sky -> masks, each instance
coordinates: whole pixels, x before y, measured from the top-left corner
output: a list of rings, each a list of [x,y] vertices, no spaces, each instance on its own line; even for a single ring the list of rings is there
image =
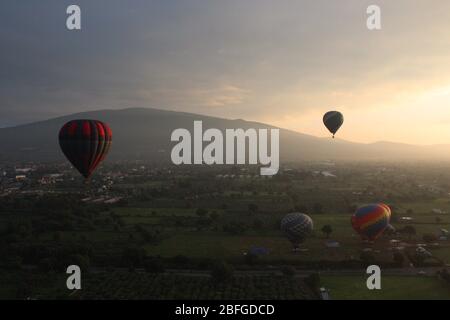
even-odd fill
[[[16,125],[87,110],[148,107],[259,121],[317,136],[330,136],[322,123],[322,115],[329,110],[339,110],[344,114],[345,122],[338,134],[340,138],[357,142],[393,141],[415,144],[450,144],[450,1],[446,0],[334,0],[129,0],[64,1],[60,0],[34,1],[1,0],[0,5],[0,127]],[[77,3],[81,9],[81,31],[66,30],[66,7]],[[381,30],[371,31],[366,28],[367,6],[375,4],[381,8]]]

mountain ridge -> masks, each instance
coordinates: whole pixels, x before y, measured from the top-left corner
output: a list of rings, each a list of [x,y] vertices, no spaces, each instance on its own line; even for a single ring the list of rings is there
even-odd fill
[[[63,159],[57,140],[59,130],[65,122],[79,118],[95,119],[104,121],[110,125],[113,131],[113,144],[109,158],[114,159],[141,160],[157,160],[170,161],[170,151],[175,143],[170,141],[171,132],[178,128],[185,128],[192,132],[194,120],[202,120],[204,129],[211,128],[216,128],[220,130],[241,128],[246,129],[276,128],[280,129],[280,160],[285,161],[346,160],[375,160],[379,161],[388,160],[450,160],[450,146],[442,145],[435,145],[419,146],[410,144],[382,141],[366,144],[337,139],[318,137],[254,121],[222,118],[192,113],[158,109],[154,108],[126,108],[122,109],[104,109],[92,111],[86,111],[6,128],[0,128],[0,143],[1,149],[0,160],[8,161],[57,161]]]

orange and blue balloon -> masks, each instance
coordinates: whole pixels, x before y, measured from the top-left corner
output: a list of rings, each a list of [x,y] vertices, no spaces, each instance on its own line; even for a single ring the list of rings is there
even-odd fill
[[[388,227],[391,215],[391,210],[387,205],[380,203],[376,204],[372,204],[363,206],[357,209],[355,213],[352,215],[351,220],[352,226],[357,233],[360,234],[362,238],[372,241],[376,240],[384,231]]]

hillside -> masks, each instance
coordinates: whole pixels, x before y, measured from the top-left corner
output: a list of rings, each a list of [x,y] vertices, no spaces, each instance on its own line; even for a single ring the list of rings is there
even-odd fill
[[[188,113],[140,108],[117,110],[103,110],[80,113],[14,127],[0,129],[0,141],[1,149],[0,160],[6,161],[58,161],[63,159],[57,140],[59,130],[64,123],[72,119],[84,118],[101,120],[109,124],[113,131],[113,146],[108,159],[145,160],[170,161],[170,150],[174,144],[170,140],[171,132],[177,128],[185,128],[192,131],[194,120],[202,120],[204,129],[209,128],[217,128],[221,130],[228,128],[271,128],[271,126],[260,123],[242,120],[231,120]],[[450,160],[450,146],[418,146],[386,142],[379,142],[371,144],[352,143],[338,139],[320,138],[288,130],[280,129],[280,155],[281,161],[348,160]]]

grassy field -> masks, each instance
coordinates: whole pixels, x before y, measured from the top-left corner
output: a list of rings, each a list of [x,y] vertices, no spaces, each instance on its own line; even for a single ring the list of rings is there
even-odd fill
[[[439,299],[450,300],[450,288],[434,277],[395,276],[383,276],[381,280],[381,290],[371,290],[367,289],[365,277],[355,276],[321,276],[321,283],[325,288],[329,289],[331,298],[335,300],[375,300],[379,299],[396,300],[408,299],[413,300]]]
[[[77,254],[87,258],[96,273],[86,280],[86,298],[94,297],[131,298],[250,298],[262,297],[285,298],[301,298],[293,288],[283,291],[284,278],[280,277],[273,283],[259,279],[239,279],[251,286],[261,289],[246,291],[237,281],[222,289],[212,288],[207,280],[177,278],[169,275],[131,274],[97,274],[106,270],[131,270],[135,267],[141,270],[154,260],[159,260],[168,269],[208,269],[214,260],[224,260],[239,270],[265,269],[278,270],[284,265],[301,269],[338,271],[362,266],[361,251],[371,247],[376,263],[385,268],[401,267],[400,263],[394,264],[392,239],[400,239],[407,254],[403,255],[405,268],[414,261],[414,251],[417,243],[424,243],[424,234],[440,235],[442,229],[450,230],[450,214],[438,212],[435,208],[450,213],[450,174],[450,170],[409,168],[402,165],[385,168],[377,166],[336,166],[331,169],[321,165],[305,166],[298,171],[280,175],[271,179],[250,178],[220,179],[210,174],[190,172],[153,178],[135,177],[117,181],[106,194],[124,200],[113,205],[80,201],[85,195],[53,195],[5,199],[0,205],[0,234],[6,270],[18,269],[17,264],[23,265],[24,270],[54,271],[61,270],[58,261],[72,261]],[[364,277],[324,277],[324,285],[330,288],[332,298],[396,299],[403,298],[419,299],[448,298],[448,291],[434,278],[408,277],[385,277],[381,292],[366,290]],[[415,227],[416,235],[410,238],[406,234],[384,235],[373,244],[362,241],[352,228],[350,220],[356,206],[382,201],[391,205],[396,219],[391,223],[399,231],[408,225]],[[280,230],[280,221],[284,215],[295,210],[308,213],[314,222],[314,232],[301,246],[301,251],[293,254],[291,244]],[[450,263],[450,241],[437,241],[438,245],[428,248],[437,259],[427,259],[426,264]],[[35,282],[31,287],[44,297],[58,297],[60,293],[52,291],[39,291],[40,285],[56,275],[51,274],[29,278]],[[245,253],[253,246],[268,248],[268,254],[255,259],[246,259]],[[28,280],[21,281],[22,272],[14,277],[4,278],[12,284],[24,282],[22,290],[26,293]],[[321,170],[332,170],[337,178],[327,178],[317,173]],[[340,248],[326,248],[327,240],[336,240],[340,243]],[[328,239],[320,230],[329,224],[333,230]],[[0,296],[15,296],[4,286],[0,286]],[[398,220],[404,215],[414,219],[408,223]],[[271,291],[263,287],[268,283],[278,289]],[[56,289],[64,286],[62,282],[54,285]],[[64,290],[62,297],[68,296]]]
[[[277,228],[277,224],[283,215],[275,213],[271,215],[264,214],[258,217],[268,226],[274,226],[260,231],[249,229],[244,234],[234,235],[218,231],[206,230],[202,231],[189,229],[181,227],[173,229],[159,244],[152,244],[146,245],[147,254],[165,257],[180,255],[198,258],[204,257],[229,259],[239,257],[252,246],[259,246],[267,248],[270,253],[262,260],[302,260],[309,261],[326,260],[337,261],[358,258],[361,250],[367,246],[353,230],[350,223],[350,214],[320,214],[312,215],[315,230],[312,236],[303,244],[304,252],[293,254],[289,243]],[[194,209],[178,209],[156,208],[152,209],[138,208],[115,208],[114,212],[120,215],[129,224],[140,224],[150,226],[160,226],[165,220],[176,219],[182,217],[191,218],[196,216]],[[440,216],[441,221],[437,224],[435,220],[436,214],[429,212],[434,206],[433,202],[426,207],[422,204],[416,204],[412,207],[414,211],[411,215],[415,219],[410,224],[417,229],[416,241],[422,242],[422,235],[426,233],[438,234],[441,228],[450,229],[450,218],[446,215]],[[389,260],[392,256],[389,243],[390,237],[381,237],[374,245],[370,245],[381,259]],[[322,226],[329,224],[333,229],[330,239],[338,240],[342,247],[334,249],[327,248],[324,244],[327,240],[321,231]],[[447,243],[443,242],[444,247],[435,250],[438,257],[449,263],[450,259],[450,249]],[[234,215],[217,210],[222,220],[232,220]],[[241,221],[252,221],[253,217],[239,217]],[[404,223],[393,223],[397,229],[404,227]]]
[[[196,257],[216,257],[227,258],[239,256],[253,246],[259,246],[267,248],[270,253],[263,259],[310,260],[339,260],[357,258],[364,247],[372,247],[378,255],[388,259],[392,256],[391,247],[389,243],[389,238],[379,238],[375,244],[371,245],[364,243],[351,227],[347,215],[318,215],[314,217],[316,230],[313,236],[306,240],[302,247],[306,250],[298,254],[293,254],[289,243],[279,231],[272,232],[248,233],[241,235],[231,235],[220,232],[185,232],[181,230],[170,237],[163,240],[160,244],[147,246],[148,253],[166,256],[179,254]],[[342,247],[331,249],[324,246],[327,240],[320,230],[324,224],[331,224],[334,230],[329,239],[337,239]],[[412,224],[418,232],[416,239],[421,243],[421,236],[425,233],[437,233],[441,226],[423,224]],[[450,247],[435,249],[438,257],[450,263]]]
[[[291,246],[284,237],[280,236],[236,235],[234,236],[226,234],[208,233],[188,233],[184,234],[178,234],[162,241],[159,245],[148,245],[146,248],[149,255],[160,255],[164,257],[168,257],[176,255],[185,255],[191,257],[235,258],[241,256],[253,246],[265,247],[269,250],[269,254],[261,259],[269,261],[274,259],[295,260],[306,260],[310,261],[325,260],[341,260],[345,258],[349,258],[352,254],[358,254],[362,247],[359,241],[355,241],[351,246],[338,249],[330,249],[325,247],[324,243],[325,239],[315,238],[310,239],[303,247],[306,250],[295,254],[291,250]]]

